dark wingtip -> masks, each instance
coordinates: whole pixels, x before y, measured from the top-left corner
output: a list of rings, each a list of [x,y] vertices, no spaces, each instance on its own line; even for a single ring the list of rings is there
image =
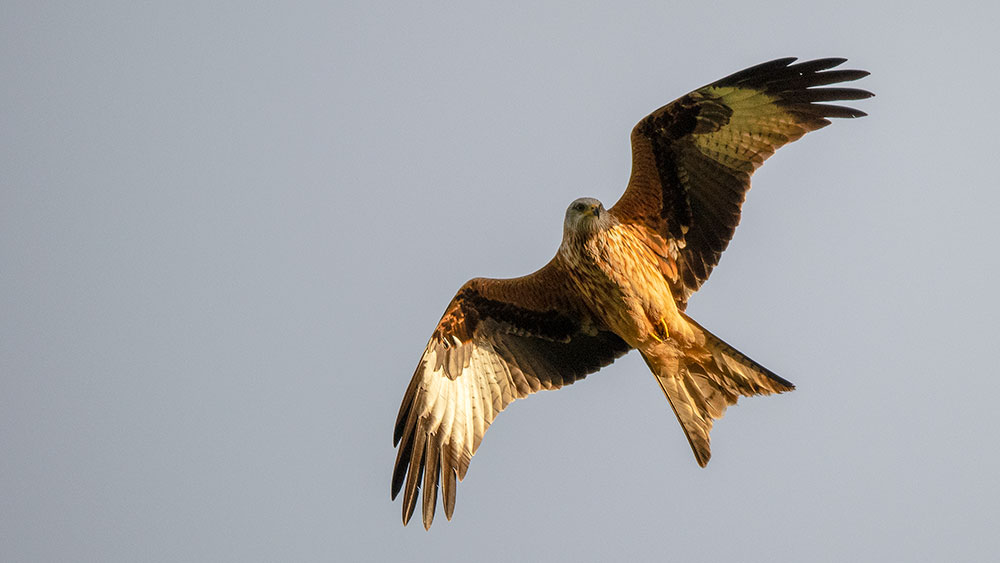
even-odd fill
[[[743,85],[760,88],[774,93],[813,87],[840,82],[853,81],[869,75],[869,71],[849,69],[835,69],[848,60],[842,57],[832,57],[796,62],[797,58],[787,57],[756,65],[734,73],[717,81],[713,86],[732,86]]]
[[[855,118],[867,116],[865,112],[855,108],[843,106],[813,103],[808,106],[810,110],[827,118]]]
[[[391,484],[391,500],[395,500],[401,490],[403,482],[405,478],[405,470],[401,470],[401,468],[398,464],[394,469]]]
[[[395,500],[401,490],[406,478],[407,471],[410,465],[411,457],[413,446],[413,438],[411,433],[397,452],[397,456],[393,472],[391,484],[391,500]]]
[[[847,58],[837,57],[827,57],[805,61],[790,66],[788,70],[794,70],[803,73],[812,73],[837,67],[847,61]]]
[[[713,84],[722,85],[731,85],[736,84],[748,78],[772,72],[779,69],[784,69],[796,61],[797,57],[785,57],[758,64],[744,69],[718,80]]]

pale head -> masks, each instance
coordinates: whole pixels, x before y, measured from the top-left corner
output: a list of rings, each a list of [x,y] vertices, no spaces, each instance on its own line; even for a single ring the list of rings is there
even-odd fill
[[[585,197],[573,201],[567,209],[564,222],[564,235],[583,235],[595,232],[611,225],[614,219],[604,208],[602,203],[594,198]]]

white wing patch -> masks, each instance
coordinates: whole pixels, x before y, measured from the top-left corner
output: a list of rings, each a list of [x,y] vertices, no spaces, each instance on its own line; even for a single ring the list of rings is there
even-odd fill
[[[446,373],[445,366],[455,366],[448,358],[439,358],[440,349],[431,341],[424,353],[421,382],[414,403],[420,409],[416,414],[419,418],[416,431],[426,433],[440,448],[442,455],[448,455],[451,466],[458,470],[458,480],[463,479],[472,456],[478,448],[487,429],[498,414],[518,395],[513,385],[510,369],[489,342],[468,343],[444,351],[444,356],[467,356],[468,360],[456,377],[451,373]],[[462,348],[471,347],[471,352]]]

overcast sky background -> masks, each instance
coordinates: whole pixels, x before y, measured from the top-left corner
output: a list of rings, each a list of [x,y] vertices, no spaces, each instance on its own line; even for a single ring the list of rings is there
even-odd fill
[[[949,561],[990,559],[999,550],[1000,428],[997,423],[997,213],[997,14],[960,3],[840,2],[667,3],[544,5],[393,3],[5,2],[0,17],[0,555],[3,561],[115,561],[546,560]],[[794,394],[740,401],[714,429],[712,464],[699,469],[666,400],[638,356],[630,355],[575,386],[515,403],[494,423],[459,490],[454,521],[439,516],[428,534],[417,519],[404,529],[389,492],[395,412],[425,342],[454,291],[471,276],[520,276],[546,263],[559,244],[564,208],[580,195],[615,202],[629,177],[629,129],[648,112],[705,83],[753,64],[783,56],[843,56],[873,75],[857,84],[878,96],[855,104],[871,117],[842,121],[783,149],[757,173],[735,240],[687,312],[721,337],[799,386]]]

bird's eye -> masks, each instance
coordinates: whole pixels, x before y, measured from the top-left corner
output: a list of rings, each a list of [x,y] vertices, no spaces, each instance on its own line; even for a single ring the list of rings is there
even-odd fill
[[[576,203],[578,204],[574,205],[574,209],[579,212],[579,211],[583,211],[585,208],[585,206],[581,203]]]

